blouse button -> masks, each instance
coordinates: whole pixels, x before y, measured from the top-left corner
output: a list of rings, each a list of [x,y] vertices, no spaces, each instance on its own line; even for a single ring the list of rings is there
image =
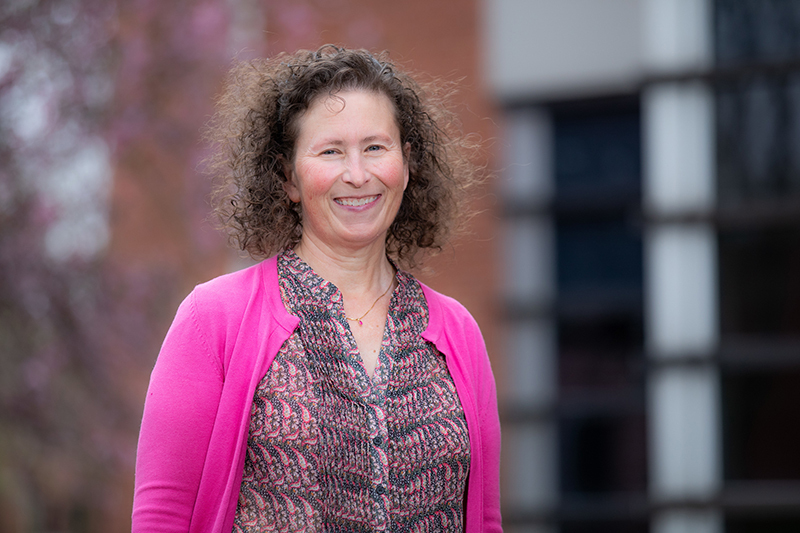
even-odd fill
[[[376,436],[373,440],[373,442],[376,447],[380,447],[382,444],[382,439],[380,436]]]
[[[384,486],[383,485],[379,485],[376,489],[377,494],[381,495],[385,494],[386,490]]]

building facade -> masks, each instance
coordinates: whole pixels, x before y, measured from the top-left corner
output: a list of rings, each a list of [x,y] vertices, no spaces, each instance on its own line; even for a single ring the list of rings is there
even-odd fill
[[[504,517],[508,532],[770,533],[800,530],[800,335],[800,2],[777,0],[485,0],[485,76],[503,111],[502,233],[506,358],[502,395],[504,434]]]

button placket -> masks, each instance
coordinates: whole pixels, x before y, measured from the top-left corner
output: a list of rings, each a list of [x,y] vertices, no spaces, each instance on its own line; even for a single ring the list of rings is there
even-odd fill
[[[371,403],[368,416],[370,459],[371,482],[373,495],[374,513],[372,527],[376,530],[386,530],[389,525],[388,518],[389,514],[388,479],[389,472],[388,457],[384,448],[387,432],[387,422],[385,410],[385,398],[383,388],[380,384],[380,379],[376,379],[372,385],[369,399]]]

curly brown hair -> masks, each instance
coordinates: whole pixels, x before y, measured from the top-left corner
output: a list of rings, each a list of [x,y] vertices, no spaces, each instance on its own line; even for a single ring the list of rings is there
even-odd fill
[[[445,102],[452,91],[445,84],[432,82],[423,87],[387,59],[386,54],[374,55],[364,50],[349,50],[327,44],[316,51],[302,50],[268,59],[257,59],[235,65],[217,102],[217,111],[204,132],[213,147],[207,168],[217,179],[213,197],[215,211],[233,243],[256,259],[266,258],[298,243],[302,233],[302,207],[290,201],[284,189],[286,163],[293,160],[299,119],[318,97],[349,90],[372,91],[386,95],[393,104],[402,145],[409,144],[409,181],[398,213],[388,231],[386,239],[387,253],[397,261],[412,267],[419,250],[440,250],[450,234],[460,226],[465,209],[465,192],[477,181],[478,169],[469,159],[470,151],[477,146],[470,137],[460,134],[454,115],[446,109]]]

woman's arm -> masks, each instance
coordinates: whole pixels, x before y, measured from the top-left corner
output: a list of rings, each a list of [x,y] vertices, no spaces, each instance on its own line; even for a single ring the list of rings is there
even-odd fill
[[[478,410],[482,465],[483,522],[480,531],[488,533],[502,533],[502,522],[500,508],[500,478],[501,434],[497,397],[496,384],[484,340],[476,323],[473,321],[467,337],[472,357],[473,378]]]
[[[152,373],[145,403],[137,453],[135,488],[132,521],[132,533],[173,532],[188,532],[223,383],[223,374],[218,354],[213,353],[202,330],[198,325],[195,296],[193,292],[181,305],[166,337]]]
[[[483,492],[484,496],[484,530],[488,533],[502,533],[502,523],[500,509],[500,478],[501,432],[499,418],[495,380],[489,367],[488,356],[486,356],[486,372],[482,378],[481,395],[479,399],[479,412],[482,436],[481,441],[482,447],[484,482]]]

